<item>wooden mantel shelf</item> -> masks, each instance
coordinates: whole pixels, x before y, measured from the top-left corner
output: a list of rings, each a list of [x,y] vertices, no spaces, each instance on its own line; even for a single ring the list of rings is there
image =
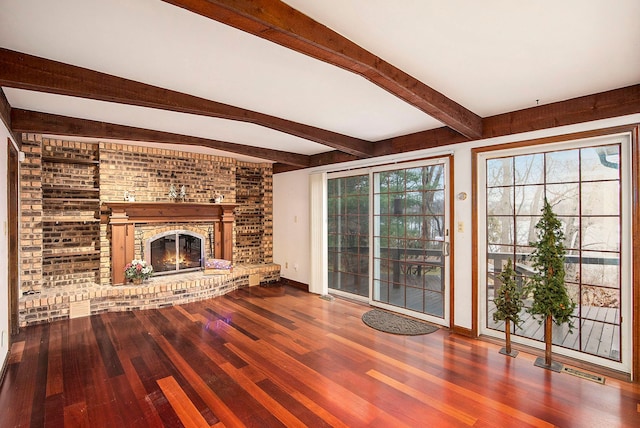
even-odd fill
[[[234,215],[233,210],[239,205],[226,203],[155,202],[107,202],[103,204],[111,210],[109,221],[111,228],[111,255],[112,285],[119,285],[125,283],[124,266],[135,258],[135,224],[161,223],[212,222],[214,226],[214,257],[232,261],[233,255],[233,231]]]
[[[111,219],[110,223],[147,223],[170,222],[207,221],[222,221],[226,220],[233,221],[233,210],[239,205],[235,204],[221,203],[217,204],[213,203],[166,202],[105,202],[104,205],[111,209]]]

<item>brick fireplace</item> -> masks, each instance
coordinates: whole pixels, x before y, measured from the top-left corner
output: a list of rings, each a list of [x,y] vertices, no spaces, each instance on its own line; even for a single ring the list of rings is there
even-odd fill
[[[20,230],[20,326],[107,311],[155,308],[213,297],[241,287],[279,280],[279,266],[272,263],[272,181],[271,164],[255,164],[207,154],[106,142],[90,143],[48,138],[38,134],[23,134],[23,151],[27,157],[20,167],[21,205]],[[151,278],[140,288],[118,280],[123,270],[112,261],[112,255],[120,264],[146,256],[145,240],[170,230],[184,230],[206,238],[207,253],[209,230],[213,233],[214,256],[234,261],[233,273],[226,275],[205,275],[200,271]],[[171,202],[168,192],[171,185],[186,187],[186,196],[182,202]],[[224,204],[210,203],[214,194],[224,194]],[[124,202],[124,193],[135,195],[135,202]]]
[[[141,253],[146,240],[144,236],[136,242],[136,226],[171,223],[204,223],[211,227],[211,236],[213,243],[213,258],[222,259],[233,261],[233,245],[234,209],[239,205],[218,203],[210,204],[177,202],[111,202],[105,204],[111,211],[109,223],[111,227],[111,250],[112,284],[116,285],[125,283],[124,272],[124,266],[133,259],[144,259],[147,255]],[[147,235],[159,232],[156,228],[148,229]],[[174,226],[169,226],[171,230],[176,230]]]

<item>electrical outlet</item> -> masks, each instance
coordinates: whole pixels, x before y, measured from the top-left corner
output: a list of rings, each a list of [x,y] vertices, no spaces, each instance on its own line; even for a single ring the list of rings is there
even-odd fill
[[[457,231],[461,233],[464,232],[464,224],[461,220],[459,223],[458,221]]]
[[[285,269],[288,269],[288,262],[285,262]]]

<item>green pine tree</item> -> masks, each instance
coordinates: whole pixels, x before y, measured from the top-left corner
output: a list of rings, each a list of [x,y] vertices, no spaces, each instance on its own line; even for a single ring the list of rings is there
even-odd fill
[[[497,277],[501,281],[501,285],[496,291],[494,298],[494,303],[497,309],[493,314],[494,321],[503,321],[508,320],[512,322],[517,326],[521,323],[520,312],[524,305],[522,298],[522,291],[518,289],[515,272],[511,258],[509,258],[506,265],[502,271]]]
[[[509,258],[506,265],[502,271],[497,277],[500,281],[501,285],[496,291],[494,298],[494,303],[497,309],[493,314],[493,321],[505,321],[505,350],[500,352],[508,355],[515,356],[517,352],[512,354],[510,336],[510,324],[512,321],[517,328],[521,322],[520,313],[524,305],[523,298],[523,291],[518,289],[515,272],[511,258]]]
[[[536,225],[538,241],[530,244],[536,248],[531,257],[535,272],[529,281],[528,291],[532,294],[533,302],[531,306],[527,311],[533,315],[542,317],[539,322],[545,321],[545,365],[551,366],[551,346],[552,342],[551,333],[552,321],[559,325],[567,323],[571,332],[573,327],[572,314],[576,306],[569,297],[565,283],[565,250],[563,245],[564,235],[561,228],[561,224],[545,197],[542,217]]]

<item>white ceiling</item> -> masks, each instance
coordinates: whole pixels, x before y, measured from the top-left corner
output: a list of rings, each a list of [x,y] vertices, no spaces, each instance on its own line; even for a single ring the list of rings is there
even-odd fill
[[[0,46],[10,49],[209,99],[370,141],[441,127],[441,123],[359,76],[158,0],[0,0]],[[640,0],[539,0],[535,1],[473,0],[289,0],[285,2],[483,117],[632,85],[640,82]],[[330,147],[257,125],[247,123],[9,88],[3,88],[12,107],[120,124],[309,155],[334,150]]]

